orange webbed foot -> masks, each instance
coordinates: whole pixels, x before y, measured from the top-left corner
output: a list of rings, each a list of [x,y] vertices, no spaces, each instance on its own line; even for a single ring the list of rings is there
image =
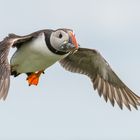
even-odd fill
[[[33,73],[27,77],[27,80],[29,84],[29,86],[34,85],[36,85],[37,87],[39,80],[39,76],[40,78],[41,73],[44,73],[44,71],[39,71],[34,73]]]

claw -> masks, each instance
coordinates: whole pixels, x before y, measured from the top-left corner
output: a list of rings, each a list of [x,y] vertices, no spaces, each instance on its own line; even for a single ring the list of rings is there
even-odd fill
[[[29,85],[29,86],[34,85],[36,85],[37,87],[39,80],[39,78],[41,74],[42,73],[45,71],[37,71],[39,72],[32,73],[32,74],[28,76],[26,80],[28,81]]]

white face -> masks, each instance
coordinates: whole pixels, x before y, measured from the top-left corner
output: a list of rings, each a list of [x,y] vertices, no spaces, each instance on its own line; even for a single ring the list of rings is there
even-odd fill
[[[50,37],[50,42],[53,48],[55,48],[56,50],[60,50],[63,48],[61,48],[63,45],[68,43],[69,42],[69,38],[70,38],[68,33],[60,29],[61,30],[57,30],[53,32],[52,33]]]

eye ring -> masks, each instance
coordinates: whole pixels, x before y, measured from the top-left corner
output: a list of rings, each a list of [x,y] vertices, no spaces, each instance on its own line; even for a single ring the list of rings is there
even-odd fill
[[[61,39],[63,37],[62,33],[59,33],[58,37]]]

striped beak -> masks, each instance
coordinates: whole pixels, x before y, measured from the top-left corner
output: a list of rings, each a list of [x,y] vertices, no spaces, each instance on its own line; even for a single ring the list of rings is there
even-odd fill
[[[70,38],[69,39],[69,43],[73,44],[76,50],[77,48],[78,50],[78,44],[75,36],[73,32],[71,31],[68,32]]]

